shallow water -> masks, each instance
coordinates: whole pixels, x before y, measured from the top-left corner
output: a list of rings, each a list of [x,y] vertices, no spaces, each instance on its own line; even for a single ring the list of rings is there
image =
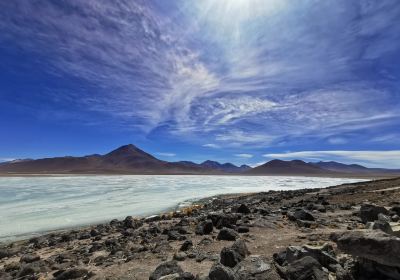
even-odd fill
[[[63,176],[41,177],[0,177],[0,241],[27,237],[46,231],[96,223],[118,218],[122,218],[128,215],[143,216],[160,212],[186,201],[226,193],[255,192],[273,190],[288,190],[292,189],[325,187],[362,180],[355,179],[300,177],[248,176],[202,176],[190,175],[184,176],[160,175],[125,175],[123,176]]]

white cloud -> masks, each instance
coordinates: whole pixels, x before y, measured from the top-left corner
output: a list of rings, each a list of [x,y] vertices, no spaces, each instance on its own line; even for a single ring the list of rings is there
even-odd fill
[[[299,159],[315,161],[317,160],[328,161],[332,160],[339,161],[346,163],[357,163],[372,167],[400,168],[400,150],[380,151],[346,151],[338,150],[336,151],[301,151],[297,152],[277,153],[264,154],[263,156],[271,159],[275,158],[282,159]]]
[[[240,146],[245,144],[249,144],[265,146],[271,144],[276,138],[273,136],[268,135],[263,133],[259,133],[247,132],[241,130],[235,129],[237,130],[233,130],[223,133],[217,134],[215,138],[216,140],[217,141],[224,142],[224,145],[233,146]]]
[[[245,158],[251,158],[254,156],[252,154],[242,153],[238,154],[235,154],[236,157]]]
[[[341,137],[331,137],[333,138],[329,138],[328,141],[331,144],[337,145],[346,144],[347,142],[347,140],[345,138]]]
[[[47,58],[50,65],[48,71],[57,76],[71,75],[88,82],[87,89],[82,82],[79,89],[41,93],[41,99],[49,98],[61,104],[71,103],[84,110],[106,113],[121,121],[124,125],[141,129],[145,134],[168,123],[168,133],[205,142],[218,141],[222,144],[205,144],[204,147],[217,148],[223,145],[235,146],[246,145],[250,146],[277,145],[284,139],[285,143],[300,142],[305,138],[326,139],[332,144],[345,144],[343,138],[336,136],[344,133],[379,128],[400,122],[398,97],[378,81],[369,79],[380,75],[358,69],[372,69],[374,61],[399,48],[398,37],[392,37],[399,25],[393,24],[398,15],[388,4],[352,5],[345,1],[334,2],[326,1],[317,6],[308,0],[288,5],[287,1],[269,0],[268,6],[261,4],[262,0],[203,1],[183,4],[174,16],[164,15],[145,1],[122,1],[118,3],[89,1],[68,1],[60,5],[49,2],[37,5],[31,1],[20,1],[16,6],[9,1],[1,2],[0,43],[12,38],[21,48]],[[366,47],[360,35],[372,38]],[[372,134],[374,141],[384,143],[384,139]],[[313,18],[315,24],[309,24],[303,17]],[[71,108],[66,115],[75,113]]]
[[[210,148],[220,148],[220,145],[218,145],[213,143],[210,143],[202,145],[203,147]]]
[[[157,155],[167,157],[174,157],[177,155],[174,153],[160,152],[161,153],[157,153]]]

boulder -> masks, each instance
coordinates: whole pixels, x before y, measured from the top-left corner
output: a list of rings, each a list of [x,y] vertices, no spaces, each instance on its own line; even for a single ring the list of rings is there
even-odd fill
[[[251,212],[248,206],[244,204],[242,204],[238,207],[237,212],[237,213],[248,214]]]
[[[196,228],[195,233],[198,235],[205,235],[210,234],[213,230],[213,222],[211,220],[207,220],[199,223]]]
[[[368,222],[367,224],[367,228],[375,230],[380,230],[386,233],[390,234],[392,233],[392,229],[389,223],[384,221],[378,220],[374,222]]]
[[[399,217],[400,215],[400,205],[397,205],[393,206],[391,209],[390,207],[391,212],[393,212],[397,214]]]
[[[234,241],[239,237],[238,233],[234,230],[229,228],[224,228],[220,230],[217,236],[217,239],[220,240]]]
[[[315,219],[313,215],[309,212],[303,209],[299,209],[294,212],[288,212],[288,216],[289,220],[294,221],[298,220],[307,221],[315,221]]]
[[[278,279],[273,277],[270,274],[274,272],[271,267],[270,263],[264,258],[260,256],[256,256],[254,255],[246,258],[246,259],[239,263],[237,270],[237,273],[240,279]]]
[[[20,262],[23,263],[30,263],[40,260],[40,256],[35,254],[26,254],[22,256],[21,255]]]
[[[311,279],[320,280],[328,280],[328,274],[322,268],[321,264],[315,259],[309,256],[302,257],[303,258],[296,260],[288,265],[288,266],[283,268],[281,267],[278,268],[280,272],[284,277],[285,279],[290,280],[307,280]]]
[[[180,234],[178,231],[172,230],[173,231],[169,231],[167,235],[168,235],[168,240],[179,240],[181,241],[186,239],[186,236]]]
[[[238,233],[248,233],[250,230],[248,226],[239,226],[237,229]]]
[[[178,274],[183,273],[183,271],[176,261],[169,261],[161,264],[153,271],[149,278],[149,280],[158,280],[162,277],[168,275],[178,273]]]
[[[10,253],[8,249],[0,249],[0,260],[2,259],[10,256]]]
[[[378,216],[380,213],[388,216],[389,212],[386,208],[372,204],[363,204],[360,209],[359,215],[363,223],[372,222],[376,220],[378,220]]]
[[[220,254],[220,262],[225,266],[231,267],[232,268],[234,267],[246,257],[249,253],[249,252],[245,243],[243,240],[237,240],[232,246],[223,248]]]
[[[236,280],[238,279],[235,275],[232,269],[221,264],[216,264],[212,266],[209,273],[209,279],[212,280]]]
[[[33,276],[34,274],[38,272],[38,268],[35,266],[33,266],[30,264],[26,265],[21,266],[17,274],[18,279],[30,279],[26,276]]]
[[[400,238],[389,235],[381,231],[353,231],[332,235],[332,239],[336,242],[340,250],[348,254],[374,261],[380,264],[388,266],[394,266],[400,268]]]
[[[220,229],[224,227],[231,228],[235,227],[236,226],[236,222],[240,219],[241,215],[236,213],[232,213],[230,214],[214,212],[208,215],[208,219],[212,220],[214,226],[218,229]]]
[[[321,246],[311,246],[307,245],[299,246],[291,246],[287,247],[285,251],[274,255],[274,259],[278,264],[283,265],[289,264],[306,256],[309,256],[317,260],[322,266],[327,267],[331,265],[335,265],[338,264],[335,254],[333,250],[332,246],[327,243]]]

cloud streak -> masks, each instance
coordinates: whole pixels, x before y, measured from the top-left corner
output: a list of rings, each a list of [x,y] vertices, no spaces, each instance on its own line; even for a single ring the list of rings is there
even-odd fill
[[[400,25],[396,23],[400,15],[400,9],[397,0],[366,4],[343,0],[322,2],[316,5],[311,1],[295,2],[269,0],[268,6],[261,0],[235,1],[138,1],[119,1],[118,4],[92,0],[67,2],[31,1],[2,1],[0,5],[0,41],[5,49],[10,42],[27,53],[31,53],[44,63],[38,66],[52,77],[72,79],[76,84],[67,89],[47,85],[29,98],[28,93],[3,93],[7,98],[39,112],[40,106],[32,100],[43,99],[50,103],[48,113],[83,120],[88,124],[101,122],[135,130],[145,137],[161,131],[170,137],[208,148],[231,147],[259,148],[264,147],[289,147],[300,144],[341,145],[351,143],[356,139],[366,145],[373,139],[382,144],[382,134],[393,135],[398,131],[400,98],[398,92],[400,69],[394,58],[400,50]]]
[[[244,158],[248,159],[253,157],[253,155],[252,154],[242,153],[240,154],[235,154],[235,157]]]

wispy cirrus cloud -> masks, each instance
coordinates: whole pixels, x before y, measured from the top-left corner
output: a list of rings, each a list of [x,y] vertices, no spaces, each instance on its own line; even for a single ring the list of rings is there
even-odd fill
[[[161,152],[157,153],[157,155],[165,157],[175,157],[176,155],[175,153],[165,152]]]
[[[211,143],[206,143],[208,144],[203,144],[202,147],[210,148],[214,148],[216,149],[221,148],[221,146],[217,144]]]
[[[241,154],[236,154],[233,156],[241,158],[246,158],[248,159],[253,157],[253,155],[251,154],[243,153],[239,153]]]
[[[315,161],[318,160],[337,160],[346,163],[356,163],[363,164],[370,167],[379,167],[396,168],[400,168],[400,150],[380,151],[354,151],[337,150],[333,151],[304,151],[281,153],[276,153],[264,154],[263,156],[267,158],[292,159],[299,159]]]
[[[400,17],[400,9],[396,0],[371,3],[354,3],[346,0],[326,1],[317,5],[309,1],[295,2],[269,0],[268,5],[259,0],[237,1],[120,1],[116,4],[91,0],[67,2],[31,1],[3,1],[0,5],[0,41],[5,49],[9,42],[43,61],[40,68],[52,77],[72,79],[76,84],[68,90],[50,85],[29,95],[25,91],[17,94],[2,93],[9,99],[40,111],[33,99],[42,99],[51,104],[47,112],[67,117],[72,116],[89,124],[102,123],[137,129],[145,136],[161,130],[172,137],[212,148],[225,147],[243,147],[288,146],[322,141],[332,145],[350,144],[356,135],[366,135],[356,140],[366,143],[398,129],[400,98],[397,89],[400,76],[400,63],[394,63],[400,48],[400,27],[396,19]],[[93,112],[101,114],[102,118],[90,116]]]

